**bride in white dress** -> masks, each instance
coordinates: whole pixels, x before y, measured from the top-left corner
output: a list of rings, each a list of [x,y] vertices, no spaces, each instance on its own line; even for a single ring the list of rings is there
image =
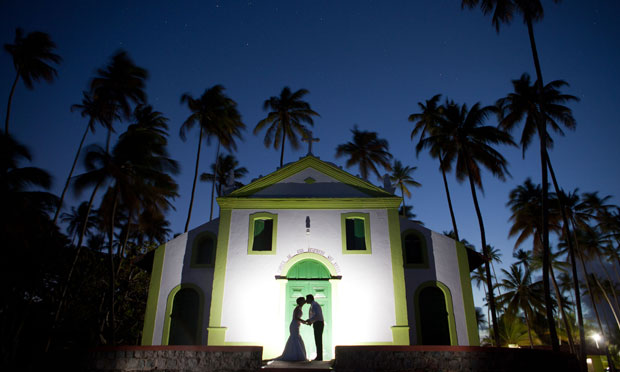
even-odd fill
[[[287,341],[283,352],[281,356],[274,360],[291,361],[307,361],[305,346],[299,330],[301,323],[306,323],[301,319],[302,315],[302,307],[306,302],[304,297],[299,297],[296,301],[297,305],[294,310],[292,320],[289,327],[290,335]]]

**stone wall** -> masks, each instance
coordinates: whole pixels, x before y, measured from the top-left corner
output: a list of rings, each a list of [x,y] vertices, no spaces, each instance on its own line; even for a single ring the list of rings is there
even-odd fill
[[[574,355],[560,352],[556,353],[550,350],[539,350],[456,346],[337,346],[334,369],[338,372],[368,372],[372,371],[391,372],[405,371],[410,372],[494,372],[498,371],[507,372],[535,372],[540,371],[551,372],[555,371],[570,372],[579,372],[577,361]]]
[[[123,346],[119,347],[100,348],[89,351],[87,358],[85,372],[117,372],[152,371],[183,372],[202,371],[225,372],[254,372],[260,369],[262,357],[262,347],[246,346],[223,347],[215,346]]]

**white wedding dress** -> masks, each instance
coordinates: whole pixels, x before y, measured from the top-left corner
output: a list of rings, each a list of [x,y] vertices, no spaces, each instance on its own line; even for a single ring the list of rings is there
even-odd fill
[[[297,308],[294,311],[292,320],[289,327],[290,335],[286,343],[285,348],[281,356],[275,359],[277,360],[288,361],[307,361],[305,346],[302,338],[300,334],[300,321],[296,318],[301,318],[302,314],[302,310]]]

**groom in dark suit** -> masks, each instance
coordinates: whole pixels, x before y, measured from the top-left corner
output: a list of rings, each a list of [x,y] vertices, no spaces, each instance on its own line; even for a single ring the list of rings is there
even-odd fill
[[[306,303],[310,305],[309,313],[309,317],[305,323],[313,326],[317,355],[314,361],[322,361],[323,357],[322,353],[323,351],[322,336],[324,328],[324,320],[321,306],[315,301],[313,295],[309,294],[306,297]]]

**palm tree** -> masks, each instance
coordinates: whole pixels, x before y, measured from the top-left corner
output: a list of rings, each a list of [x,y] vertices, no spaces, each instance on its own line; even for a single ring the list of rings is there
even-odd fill
[[[336,152],[336,158],[346,155],[348,159],[345,166],[350,167],[358,163],[361,176],[364,180],[368,180],[368,174],[370,170],[375,173],[379,179],[382,178],[376,166],[380,166],[389,171],[391,170],[390,160],[392,156],[389,152],[389,143],[384,139],[378,138],[377,132],[361,131],[355,126],[351,131],[353,134],[353,141],[338,145]]]
[[[501,108],[500,117],[500,126],[508,131],[514,129],[520,122],[524,121],[520,144],[524,155],[527,148],[536,134],[541,140],[541,164],[543,169],[542,203],[541,213],[542,217],[543,283],[545,288],[546,297],[549,307],[551,300],[548,280],[549,262],[548,224],[549,212],[547,185],[547,166],[550,170],[557,194],[560,190],[546,149],[551,146],[553,142],[547,133],[547,126],[551,127],[556,133],[563,135],[562,126],[571,129],[575,129],[576,123],[569,108],[563,105],[567,102],[577,100],[574,96],[562,94],[559,89],[568,84],[564,81],[558,80],[552,82],[543,87],[530,83],[529,74],[524,74],[517,80],[512,80],[514,92],[497,101],[497,106]],[[558,342],[555,336],[555,326],[551,310],[547,307],[547,318],[549,326],[553,346]],[[563,203],[561,195],[558,202]]]
[[[214,162],[211,166],[211,171],[214,173],[202,173],[199,180],[212,182],[215,180],[217,184],[216,189],[218,197],[223,195],[223,186],[228,186],[229,182],[232,182],[232,186],[236,189],[244,185],[237,180],[244,177],[249,171],[244,167],[238,167],[239,163],[234,156],[231,154],[224,155],[220,153],[218,161],[219,166],[217,172],[217,177],[214,176],[216,165]]]
[[[530,343],[530,347],[533,348],[533,340],[531,332],[531,326],[530,322],[534,310],[542,310],[544,306],[542,288],[539,282],[532,283],[530,276],[530,272],[524,271],[516,264],[510,265],[510,271],[502,269],[505,277],[499,285],[507,291],[502,295],[498,296],[498,303],[506,307],[508,311],[515,314],[520,310],[523,312],[528,330],[528,335]]]
[[[74,186],[77,190],[94,185],[96,191],[101,185],[110,184],[103,198],[100,210],[104,227],[108,235],[108,250],[110,279],[108,299],[110,303],[109,312],[110,316],[109,325],[110,334],[108,342],[115,345],[115,275],[114,232],[116,225],[117,210],[124,208],[128,213],[128,222],[132,213],[141,206],[167,208],[170,204],[169,199],[176,197],[176,185],[169,174],[178,174],[178,164],[167,156],[166,124],[160,113],[152,111],[151,106],[138,106],[134,114],[138,122],[130,126],[126,132],[122,134],[110,154],[98,145],[91,146],[85,157],[87,172],[77,176]]]
[[[442,107],[437,104],[441,96],[439,93],[424,103],[417,102],[421,112],[412,114],[408,118],[409,122],[414,122],[415,126],[411,134],[411,140],[420,132],[420,138],[416,147],[416,156],[418,156],[422,148],[420,143],[433,128],[438,124],[438,120]],[[437,148],[430,152],[431,157],[439,159],[440,166],[439,168],[442,174],[447,199],[456,241],[460,240],[452,204],[446,176],[446,172],[451,170],[451,164],[446,164],[443,160],[442,148]]]
[[[281,168],[283,164],[283,160],[285,144],[287,138],[295,150],[299,147],[298,136],[303,136],[307,134],[308,130],[304,124],[305,123],[311,126],[314,124],[312,116],[321,116],[312,110],[309,104],[301,99],[310,92],[305,89],[300,89],[292,94],[289,87],[284,87],[279,96],[273,96],[264,101],[263,108],[265,111],[269,110],[267,117],[258,122],[253,132],[256,135],[259,131],[268,126],[264,140],[265,147],[269,147],[273,141],[274,149],[281,148],[280,165]]]
[[[418,224],[424,226],[424,222],[420,220],[417,219],[417,215],[413,212],[413,206],[407,206],[403,205],[398,209],[398,214],[409,220]]]
[[[91,215],[86,219],[86,214],[88,210],[88,203],[84,201],[77,208],[71,207],[71,213],[63,213],[60,217],[61,221],[67,225],[67,232],[72,238],[72,243],[80,232],[85,228],[87,232],[96,226],[97,222],[96,214],[91,211]],[[85,221],[87,221],[88,226],[84,226]]]
[[[241,138],[241,130],[245,129],[245,124],[241,120],[241,116],[237,110],[235,101],[228,97],[223,92],[225,88],[221,85],[216,85],[205,90],[203,94],[198,98],[194,98],[187,93],[182,95],[181,99],[181,103],[187,103],[191,113],[180,128],[180,137],[184,142],[186,139],[186,132],[198,123],[199,129],[198,149],[189,209],[184,231],[188,231],[191,216],[197,178],[198,178],[199,161],[203,136],[206,136],[206,141],[209,145],[212,138],[217,139],[216,162],[216,173],[217,173],[220,145],[228,149],[236,149],[236,145],[235,138]],[[211,199],[211,204],[210,221],[213,214],[214,185],[213,184]]]
[[[403,206],[405,206],[405,196],[410,198],[412,193],[408,190],[407,186],[421,187],[421,184],[413,179],[410,174],[414,172],[418,167],[403,166],[399,160],[395,160],[394,164],[392,167],[392,174],[390,175],[390,179],[393,183],[393,187],[394,186],[398,187],[401,191],[401,195],[403,198]],[[404,213],[402,215],[405,216]]]
[[[52,82],[57,75],[56,69],[50,63],[58,64],[62,61],[61,57],[53,52],[56,46],[47,33],[36,31],[30,33],[24,37],[24,33],[21,28],[17,28],[14,44],[5,44],[4,48],[12,57],[14,66],[16,70],[16,76],[12,85],[8,100],[6,117],[5,122],[5,134],[9,134],[9,120],[12,100],[17,83],[20,77],[28,89],[33,89],[34,85],[33,82],[37,82],[42,79],[48,82]]]
[[[96,124],[98,123],[109,131],[113,129],[112,125],[115,120],[120,119],[113,104],[98,98],[94,98],[89,92],[83,92],[82,104],[75,104],[71,106],[71,110],[81,110],[81,117],[88,117],[89,120],[82,137],[71,168],[61,195],[59,202],[53,221],[55,224],[61,211],[63,202],[80,155],[84,142],[89,131],[95,133]]]
[[[510,200],[507,204],[512,213],[509,220],[513,223],[509,232],[509,237],[518,235],[514,248],[516,249],[529,238],[532,238],[533,245],[532,249],[534,258],[542,258],[543,245],[542,230],[542,194],[540,185],[536,185],[528,178],[523,184],[518,186],[510,192],[509,196]],[[553,272],[553,268],[549,266],[549,269],[558,301],[560,306],[560,313],[566,329],[570,348],[574,350],[574,344],[567,317],[565,312],[560,289],[559,288]],[[559,233],[560,229],[559,224],[560,216],[552,213],[548,221],[549,225],[547,229]],[[557,199],[552,195],[552,205],[557,205]],[[536,266],[532,261],[530,269],[536,268]]]
[[[461,182],[468,178],[475,208],[478,219],[484,256],[488,257],[486,238],[483,221],[476,193],[476,186],[482,190],[482,186],[480,165],[486,168],[495,176],[503,181],[508,173],[506,159],[491,145],[515,145],[510,135],[500,129],[493,126],[483,126],[482,124],[494,110],[492,106],[482,107],[477,103],[469,109],[466,104],[460,105],[453,102],[447,102],[444,108],[437,127],[433,129],[429,136],[420,142],[420,148],[434,149],[438,148],[443,149],[445,163],[451,163],[456,159],[456,170],[457,180]],[[488,258],[485,265],[487,277],[487,287],[496,345],[500,344],[492,282],[492,277]]]
[[[484,14],[492,13],[492,23],[498,33],[501,23],[509,24],[517,13],[521,15],[527,26],[532,55],[537,77],[537,91],[541,96],[544,89],[543,78],[534,36],[533,23],[542,19],[544,15],[542,4],[540,0],[462,0],[462,8],[467,7],[472,8],[480,5]],[[552,347],[555,352],[560,351],[552,312],[550,307],[551,303],[550,290],[548,280],[548,261],[549,241],[547,227],[548,210],[547,199],[548,176],[547,171],[547,137],[546,124],[541,115],[537,115],[534,120],[538,129],[540,144],[543,202],[542,200],[543,246],[543,283],[547,308],[546,314],[550,332]],[[581,368],[585,369],[585,355],[582,348],[581,363]],[[560,0],[554,0],[557,4]]]

